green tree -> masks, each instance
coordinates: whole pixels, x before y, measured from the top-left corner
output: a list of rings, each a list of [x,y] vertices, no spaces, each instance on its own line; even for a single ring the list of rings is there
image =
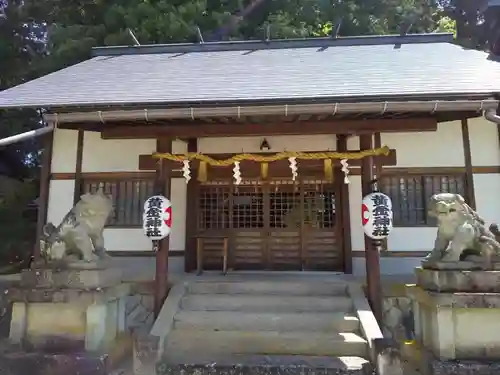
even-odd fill
[[[38,67],[45,53],[44,35],[43,28],[33,22],[27,12],[22,0],[0,0],[0,90],[22,83],[39,75]],[[8,136],[35,128],[40,126],[40,116],[35,110],[20,110],[0,111],[0,139]],[[31,163],[33,172],[36,172],[38,149],[35,141],[16,144],[10,147],[11,153],[17,155],[20,161]]]
[[[142,44],[182,42],[193,42],[197,40],[197,25],[201,30],[205,38],[210,39],[214,36],[230,39],[261,39],[265,37],[266,29],[269,25],[272,38],[310,37],[329,33],[335,20],[342,19],[341,36],[399,33],[401,25],[408,20],[414,21],[410,32],[430,32],[437,28],[436,14],[437,5],[427,0],[348,0],[331,2],[324,0],[175,0],[120,0],[112,3],[102,0],[25,0],[26,6],[38,23],[48,25],[48,46],[51,56],[45,60],[43,71],[51,71],[88,58],[91,46],[104,45],[131,45],[133,41],[127,30],[131,29]],[[222,28],[226,31],[222,35],[216,31]],[[238,18],[238,13],[245,16]]]

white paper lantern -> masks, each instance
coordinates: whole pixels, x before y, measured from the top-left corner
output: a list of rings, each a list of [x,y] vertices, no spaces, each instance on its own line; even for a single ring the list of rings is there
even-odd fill
[[[362,223],[365,234],[369,237],[375,240],[381,240],[388,237],[393,227],[393,215],[391,199],[385,194],[379,192],[375,192],[365,196],[362,201]]]
[[[167,237],[171,233],[172,217],[172,206],[170,201],[165,197],[161,195],[156,195],[147,199],[144,205],[143,220],[143,229],[146,236],[152,240],[160,240]]]

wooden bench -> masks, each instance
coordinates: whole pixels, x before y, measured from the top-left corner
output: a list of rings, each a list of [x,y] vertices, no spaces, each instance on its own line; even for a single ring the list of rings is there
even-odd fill
[[[209,239],[223,239],[223,260],[222,271],[223,275],[227,275],[228,261],[228,255],[229,239],[227,236],[205,235],[206,236],[201,235],[196,237],[197,241],[196,250],[197,275],[201,275],[203,272],[203,266],[204,256],[203,251],[204,247],[203,244],[204,240]]]

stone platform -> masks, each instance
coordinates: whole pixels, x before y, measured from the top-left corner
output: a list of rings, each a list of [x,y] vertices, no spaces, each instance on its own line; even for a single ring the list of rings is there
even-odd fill
[[[416,344],[421,347],[420,366],[424,375],[464,374],[487,375],[500,373],[500,298],[500,270],[492,270],[488,271],[458,267],[454,269],[439,264],[439,269],[420,268],[416,269],[417,285],[407,286],[407,295],[413,300],[414,312]]]
[[[20,285],[4,291],[13,305],[9,340],[15,344],[23,344],[26,349],[56,352],[70,348],[74,351],[107,352],[112,349],[118,335],[125,330],[125,297],[130,294],[130,285],[121,283],[121,270],[99,267],[87,269],[68,268],[64,269],[46,268],[27,270],[22,273]],[[84,267],[93,267],[87,263]]]

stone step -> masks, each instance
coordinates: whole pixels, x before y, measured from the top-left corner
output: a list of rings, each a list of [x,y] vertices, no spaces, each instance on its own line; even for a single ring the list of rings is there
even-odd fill
[[[329,312],[339,311],[347,312],[352,310],[352,302],[349,297],[339,296],[333,296],[328,298],[315,296],[279,296],[281,297],[266,295],[238,295],[216,294],[205,295],[201,294],[192,294],[184,297],[181,301],[180,308],[184,310],[201,311],[235,311],[258,312]]]
[[[205,281],[192,283],[188,288],[189,292],[195,294],[248,294],[271,295],[277,295],[281,296],[286,295],[323,296],[342,295],[346,295],[347,291],[347,287],[346,283],[342,281],[334,282],[312,281],[301,282],[287,281],[282,282],[278,281],[229,281],[215,282]]]
[[[303,331],[326,332],[350,332],[359,330],[359,322],[358,318],[352,315],[341,312],[309,312],[293,313],[287,312],[277,313],[261,312],[257,313],[249,312],[223,311],[184,311],[180,310],[176,315],[174,319],[174,328],[179,329],[192,329],[222,331],[226,330],[241,331]]]
[[[272,355],[344,356],[353,356],[366,357],[368,353],[367,341],[355,333],[328,333],[306,332],[248,331],[207,331],[180,329],[173,329],[167,337],[164,353],[170,358],[182,357],[183,353],[189,353],[191,358],[216,358],[222,355],[247,354]]]
[[[202,360],[193,361],[188,358],[172,358],[172,363],[165,358],[160,360],[157,366],[157,375],[195,375],[231,374],[236,375],[261,374],[282,374],[284,368],[287,375],[316,375],[319,373],[323,375],[373,375],[373,368],[369,361],[364,358],[352,356],[332,357],[302,356],[277,356],[255,355],[237,355],[224,358],[209,358]]]

